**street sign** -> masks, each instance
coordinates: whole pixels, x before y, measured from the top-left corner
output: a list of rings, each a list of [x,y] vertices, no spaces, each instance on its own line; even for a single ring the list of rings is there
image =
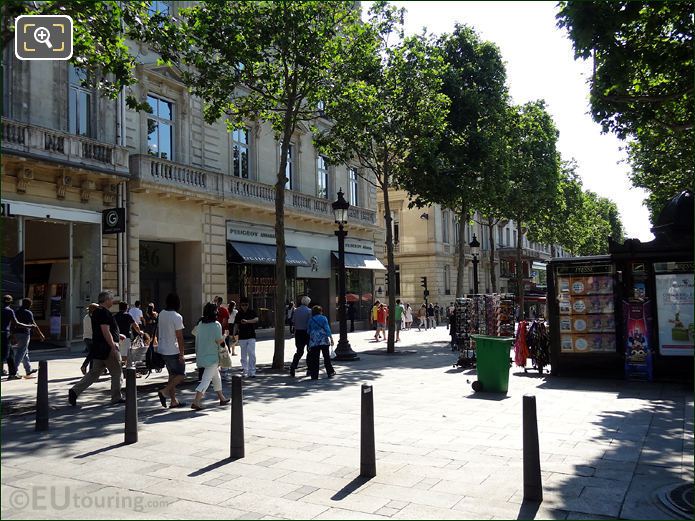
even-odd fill
[[[125,208],[113,208],[102,211],[102,233],[107,234],[124,233],[126,224],[125,212]]]

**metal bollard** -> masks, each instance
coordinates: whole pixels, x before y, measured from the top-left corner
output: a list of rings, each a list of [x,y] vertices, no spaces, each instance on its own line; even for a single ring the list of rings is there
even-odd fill
[[[540,464],[540,458],[536,403],[536,397],[533,395],[523,395],[523,464],[524,500],[535,501],[542,501],[543,497]]]
[[[373,389],[371,385],[363,384],[361,387],[361,458],[360,477],[372,478],[376,476],[376,463],[375,446]]]
[[[230,459],[234,460],[244,458],[244,435],[243,412],[243,407],[242,380],[241,376],[236,375],[232,377],[232,394],[231,398],[232,402],[231,413],[231,431],[230,454]]]
[[[35,432],[46,431],[49,429],[49,411],[48,388],[48,374],[47,361],[42,359],[39,363],[36,404],[36,415]]]
[[[132,444],[138,442],[138,423],[137,400],[136,373],[135,368],[126,368],[126,392],[125,415],[125,435],[124,444]]]

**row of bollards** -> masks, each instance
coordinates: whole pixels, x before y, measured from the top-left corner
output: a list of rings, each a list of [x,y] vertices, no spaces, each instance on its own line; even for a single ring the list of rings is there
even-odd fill
[[[543,499],[536,403],[536,398],[532,395],[523,395],[523,476],[524,500],[539,501]],[[360,477],[371,478],[376,476],[376,464],[373,387],[364,383],[361,387],[360,469]],[[232,377],[230,457],[231,461],[244,458],[245,454],[243,409],[243,396],[241,376],[236,375]],[[136,370],[132,368],[126,368],[125,443],[130,444],[138,442],[138,424]],[[49,427],[48,374],[48,361],[42,360],[39,365],[36,407],[35,431],[47,431]]]

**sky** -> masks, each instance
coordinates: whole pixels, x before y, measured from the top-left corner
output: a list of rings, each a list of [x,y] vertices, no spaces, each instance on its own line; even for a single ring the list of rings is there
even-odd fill
[[[626,145],[612,134],[602,134],[600,125],[592,121],[589,109],[587,80],[591,73],[591,61],[575,61],[572,45],[564,30],[556,27],[556,2],[532,2],[461,1],[457,2],[393,2],[397,6],[406,8],[406,30],[408,34],[419,33],[424,25],[430,33],[439,34],[452,31],[456,22],[473,26],[483,39],[496,42],[506,63],[508,85],[514,103],[518,104],[543,98],[560,132],[558,147],[564,160],[576,159],[584,187],[615,201],[619,208],[627,236],[647,241],[652,239],[648,212],[643,203],[647,193],[631,186],[628,176],[630,168],[626,161],[626,152],[620,149]]]

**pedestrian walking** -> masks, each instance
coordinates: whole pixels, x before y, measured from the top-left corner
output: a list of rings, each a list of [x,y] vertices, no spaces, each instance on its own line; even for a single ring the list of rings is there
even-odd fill
[[[325,370],[328,378],[335,376],[335,372],[331,363],[330,352],[330,346],[334,346],[331,330],[327,318],[323,315],[321,306],[313,306],[311,311],[312,316],[308,324],[308,330],[310,338],[307,359],[307,364],[309,368],[309,374],[312,380],[318,379],[319,365],[319,355],[323,356]]]
[[[441,309],[438,303],[435,303],[434,307],[434,311],[435,327],[439,325],[441,322],[441,317],[440,312],[441,314]]]
[[[290,368],[290,376],[295,378],[295,373],[299,362],[304,354],[304,350],[308,347],[309,342],[308,323],[312,315],[312,311],[308,306],[311,301],[310,297],[304,295],[300,302],[301,305],[295,309],[293,319],[296,352],[295,353]]]
[[[238,338],[237,338],[235,330],[235,321],[238,310],[236,306],[236,302],[232,300],[228,304],[228,310],[230,314],[229,323],[228,321],[229,344],[231,344],[231,355],[236,357],[235,347],[236,347]]]
[[[11,306],[13,299],[12,295],[3,295],[3,305],[1,323],[2,329],[1,344],[1,350],[2,364],[7,363],[9,373],[3,367],[2,372],[2,376],[6,376],[9,374],[16,374],[16,370],[10,345],[11,329],[13,325],[17,323],[16,316],[14,311]]]
[[[186,369],[185,367],[183,331],[184,327],[183,318],[179,313],[180,301],[178,294],[172,293],[166,296],[165,307],[159,314],[157,332],[158,337],[157,352],[161,355],[165,362],[169,377],[167,385],[158,391],[158,396],[163,407],[167,407],[166,398],[170,399],[169,408],[177,408],[186,405],[176,399],[176,387],[185,380]]]
[[[21,302],[21,307],[17,310],[15,314],[17,321],[29,326],[30,327],[22,326],[17,324],[14,331],[16,342],[14,357],[14,363],[15,373],[9,375],[9,379],[18,379],[20,378],[17,372],[21,363],[22,364],[27,376],[37,372],[37,369],[32,369],[29,356],[29,348],[32,330],[35,328],[43,342],[45,337],[39,327],[35,322],[33,314],[30,309],[32,304],[31,299],[25,298]]]
[[[406,330],[410,330],[412,326],[413,318],[413,312],[411,307],[409,303],[405,303],[405,312],[404,316],[405,328]]]
[[[434,314],[434,309],[433,304],[430,303],[428,307],[427,308],[427,317],[428,327],[431,328],[435,328],[436,326]]]
[[[377,330],[376,335],[378,340],[379,335],[380,331],[383,335],[385,341],[387,340],[386,329],[386,323],[388,316],[388,308],[384,304],[380,303],[377,312]]]
[[[354,303],[352,303],[352,302],[348,304],[347,316],[350,322],[350,332],[354,332],[355,331],[355,327],[356,309]]]
[[[141,302],[137,299],[134,304],[128,311],[128,312],[132,317],[135,322],[141,329],[144,325],[143,317],[144,319],[144,314],[141,308]]]
[[[286,304],[286,309],[285,313],[286,317],[285,324],[289,326],[290,334],[294,334],[293,317],[294,312],[296,308],[295,307],[294,301],[288,300]]]
[[[427,312],[427,308],[425,304],[423,303],[420,308],[418,312],[417,319],[418,317],[418,331],[421,331],[421,327],[424,325],[426,331],[428,329]]]
[[[378,309],[381,304],[379,300],[376,300],[371,310],[370,315],[370,322],[372,327],[376,329],[375,337],[375,341],[380,340],[378,329]]]
[[[83,340],[85,344],[85,359],[81,366],[81,371],[84,376],[87,372],[87,370],[91,363],[91,351],[93,332],[91,318],[93,312],[100,306],[96,303],[89,304],[87,312],[83,318]]]
[[[92,325],[91,366],[86,375],[69,390],[68,399],[70,405],[75,406],[80,395],[100,377],[106,367],[111,377],[111,404],[125,403],[121,393],[121,381],[122,371],[118,344],[121,336],[116,321],[110,311],[113,301],[113,294],[108,291],[102,291],[98,297],[99,307],[93,311],[91,318]]]
[[[222,330],[222,335],[225,340],[224,342],[225,346],[229,349],[227,345],[226,338],[228,332],[230,315],[229,310],[223,306],[223,298],[219,296],[215,298],[214,303],[216,307],[216,321],[219,322]],[[230,368],[219,369],[222,375],[225,379],[230,379]],[[200,366],[198,366],[200,371]]]
[[[158,314],[155,310],[155,303],[149,303],[143,317],[144,327],[144,332],[148,334],[153,342],[156,335],[157,326],[158,322]]]
[[[203,410],[201,402],[211,382],[218,397],[220,405],[226,405],[230,400],[223,395],[219,367],[219,348],[227,349],[224,339],[222,325],[218,320],[221,298],[219,303],[208,302],[204,307],[202,315],[193,331],[195,338],[196,361],[198,368],[203,368],[204,372],[200,383],[196,389],[196,395],[190,407],[194,410]]]
[[[236,316],[235,323],[237,327],[240,348],[241,350],[241,363],[243,375],[251,378],[255,378],[256,370],[256,356],[255,352],[256,342],[256,336],[255,327],[259,320],[257,312],[250,308],[248,298],[242,297],[240,300],[240,309]]]
[[[131,314],[127,312],[128,308],[128,303],[122,300],[119,304],[119,310],[114,316],[120,332],[124,337],[119,343],[119,350],[124,366],[128,368],[128,355],[132,343],[133,333],[140,335],[141,331],[139,326],[135,321]]]
[[[400,341],[400,333],[402,326],[403,319],[404,313],[404,309],[399,298],[396,301],[396,306],[394,311],[395,319],[396,338],[395,341],[398,342]]]

